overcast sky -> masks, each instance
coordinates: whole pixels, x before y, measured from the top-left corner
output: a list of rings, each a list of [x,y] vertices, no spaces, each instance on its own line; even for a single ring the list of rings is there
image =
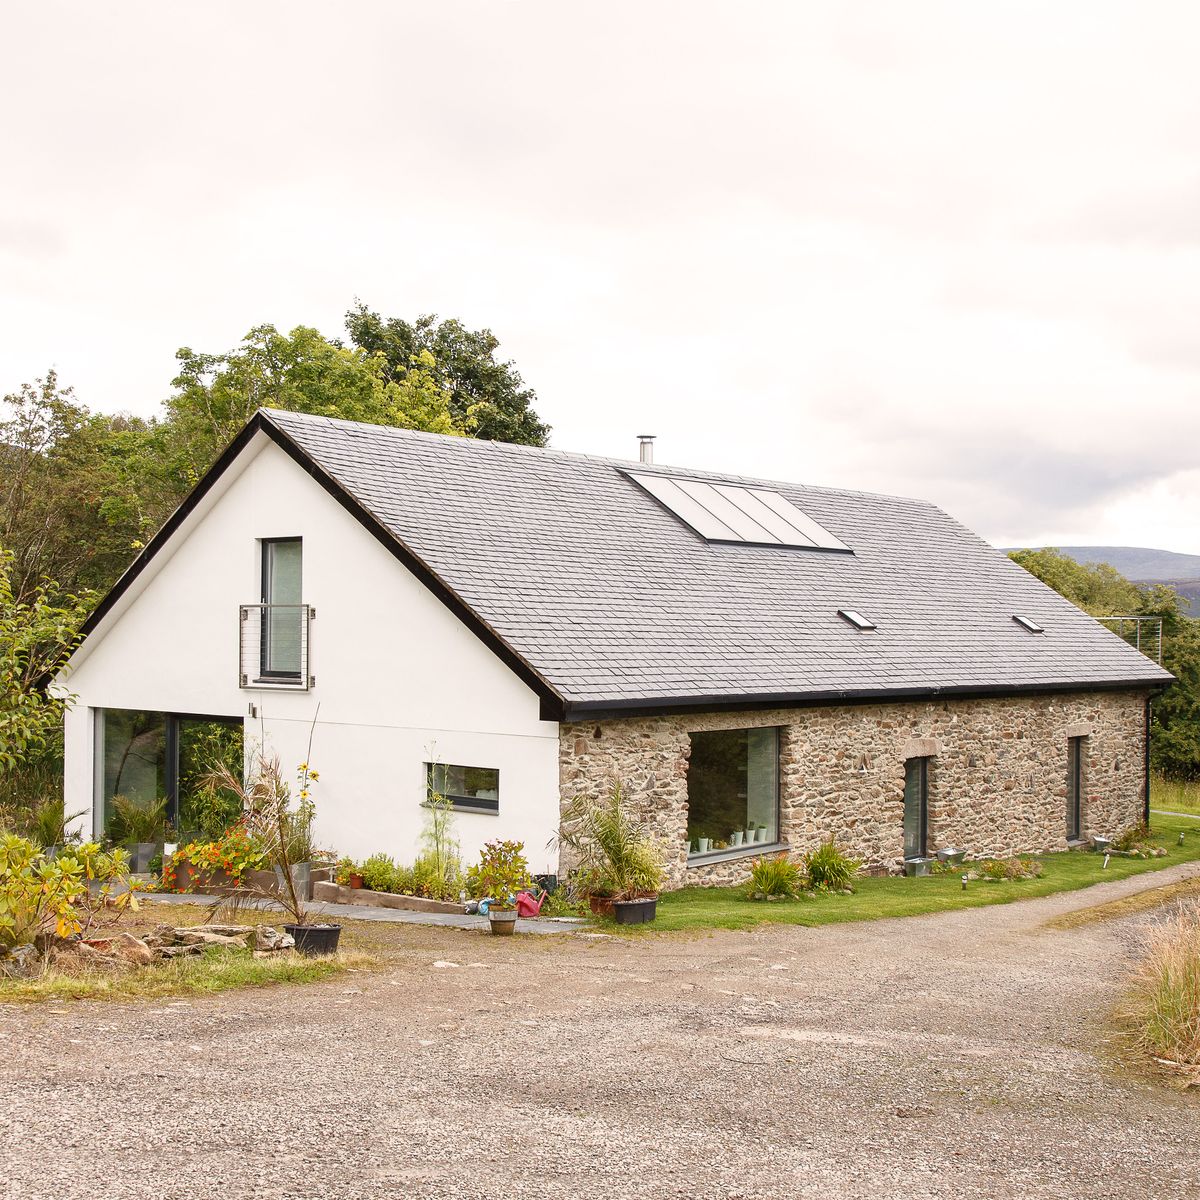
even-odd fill
[[[1136,544],[1200,553],[1200,10],[1194,3],[741,3],[255,2],[59,4],[5,4],[0,145],[0,393],[55,366],[89,406],[151,414],[168,391],[177,347],[224,351],[261,321],[338,333],[355,297],[389,316],[434,312],[493,329],[532,387],[558,448],[634,456],[636,433],[657,433],[660,462],[931,498],[999,544]]]

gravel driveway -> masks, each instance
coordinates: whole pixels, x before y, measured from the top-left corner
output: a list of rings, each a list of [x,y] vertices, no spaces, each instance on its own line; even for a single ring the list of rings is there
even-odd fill
[[[394,965],[315,986],[234,992],[191,1001],[0,1008],[0,1194],[20,1198],[401,1197],[1147,1197],[1200,1197],[1200,1103],[1118,1065],[1106,1023],[1129,954],[1152,913],[1057,932],[1042,926],[1050,916],[1200,874],[1194,864],[1058,897],[951,914],[808,930],[781,926],[701,937],[500,939],[459,931],[402,927]]]

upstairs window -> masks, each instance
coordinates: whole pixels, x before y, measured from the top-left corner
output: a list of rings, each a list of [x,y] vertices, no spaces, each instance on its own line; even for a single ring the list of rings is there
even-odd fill
[[[262,543],[262,567],[261,600],[265,607],[261,627],[261,673],[268,679],[298,679],[302,676],[305,614],[302,603],[302,540],[298,538],[264,539]]]

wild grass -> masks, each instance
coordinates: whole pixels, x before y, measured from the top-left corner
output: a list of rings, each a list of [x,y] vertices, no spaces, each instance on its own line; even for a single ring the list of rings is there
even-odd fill
[[[1148,844],[1165,848],[1166,856],[1146,859],[1113,856],[1107,869],[1103,868],[1104,855],[1079,851],[1036,856],[1043,873],[1032,879],[971,881],[964,892],[959,873],[935,874],[925,877],[855,877],[853,895],[823,894],[812,900],[761,905],[748,899],[745,888],[687,888],[665,893],[659,899],[657,920],[649,925],[616,928],[639,935],[676,930],[743,929],[765,922],[810,926],[932,913],[1004,903],[1082,888],[1096,883],[1114,881],[1200,859],[1200,821],[1156,815]]]
[[[1192,905],[1151,931],[1146,952],[1133,974],[1128,1013],[1137,1044],[1154,1057],[1171,1065],[1186,1068],[1200,1068],[1200,906]]]
[[[28,979],[0,980],[0,1002],[31,1002],[53,1000],[131,1000],[183,995],[211,994],[234,988],[268,986],[287,983],[315,983],[350,970],[372,969],[378,962],[373,956],[354,952],[315,958],[283,953],[268,959],[255,959],[249,952],[214,948],[199,956],[175,959],[117,974],[94,970],[71,972],[50,968]]]
[[[1200,781],[1172,780],[1157,774],[1151,780],[1151,804],[1152,810],[1189,813],[1200,817]]]

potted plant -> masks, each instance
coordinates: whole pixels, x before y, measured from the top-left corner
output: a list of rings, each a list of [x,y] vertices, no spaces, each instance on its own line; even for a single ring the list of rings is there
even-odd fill
[[[654,919],[659,891],[665,874],[661,856],[654,842],[625,805],[622,782],[614,780],[608,794],[601,798],[579,797],[564,810],[558,842],[572,850],[590,879],[605,887],[612,898],[614,920],[623,924],[643,923]]]
[[[131,873],[143,873],[149,870],[149,862],[159,853],[168,835],[169,825],[166,815],[167,799],[162,799],[146,804],[141,804],[122,794],[115,794],[109,802],[110,815],[107,824],[107,834],[112,843],[126,847],[129,852]]]
[[[220,898],[210,907],[210,920],[224,910],[265,902],[280,904],[291,919],[283,928],[294,940],[297,952],[311,957],[336,953],[341,930],[340,924],[312,922],[299,867],[308,865],[312,854],[312,825],[316,813],[310,790],[319,777],[305,762],[298,767],[298,802],[293,804],[290,785],[284,780],[278,756],[270,759],[259,751],[247,781],[244,785],[226,766],[219,766],[211,777],[214,783],[240,796],[243,802],[245,831],[259,846],[264,865],[274,873],[274,884],[266,882],[262,876],[251,876],[243,886]]]
[[[514,934],[517,918],[517,893],[529,888],[532,884],[522,842],[507,840],[494,840],[485,844],[479,863],[468,869],[468,885],[472,895],[481,898],[480,911],[486,911],[492,935],[507,936]]]
[[[361,890],[364,885],[363,877],[360,866],[352,859],[348,857],[343,857],[337,862],[335,880],[338,885],[348,887],[354,890]]]

